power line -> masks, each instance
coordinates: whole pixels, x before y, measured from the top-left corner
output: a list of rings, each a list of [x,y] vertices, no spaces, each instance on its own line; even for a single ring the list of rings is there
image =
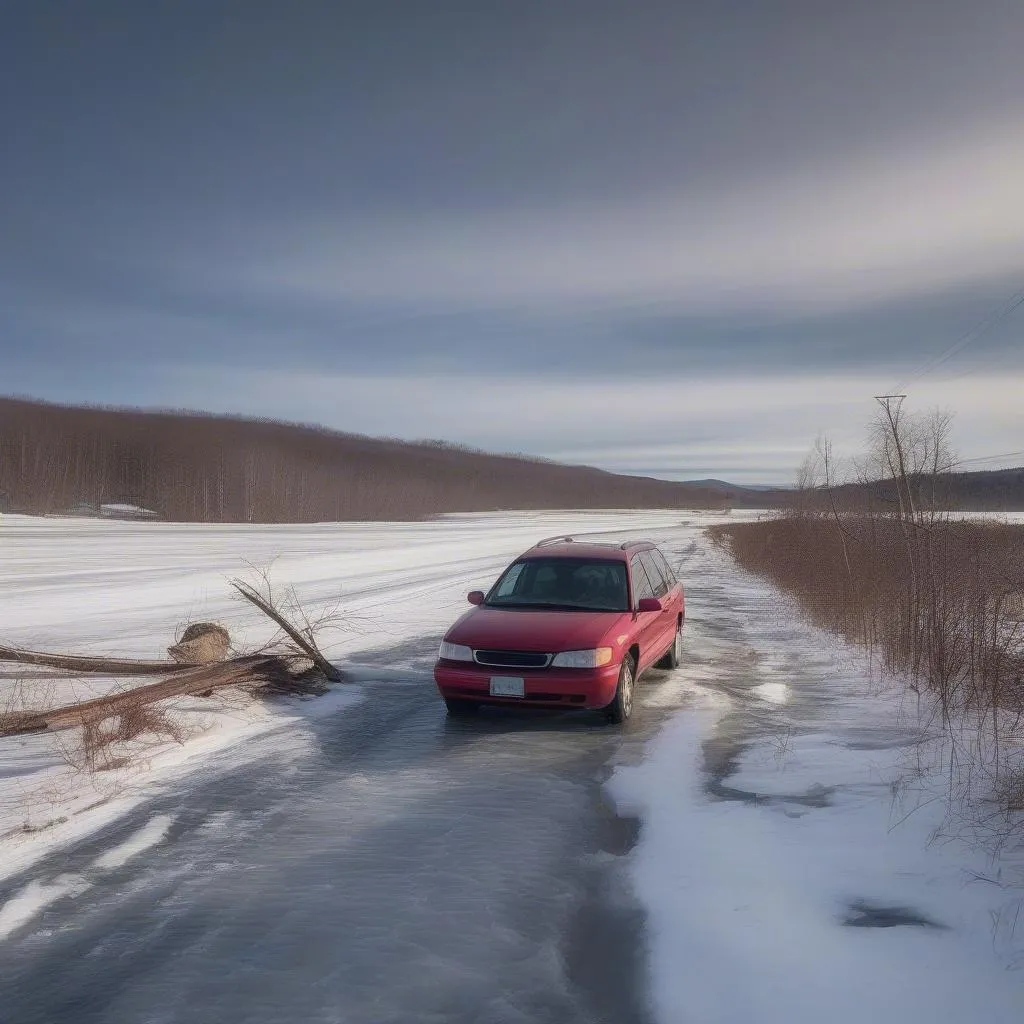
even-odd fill
[[[1014,294],[1007,304],[990,314],[955,341],[943,352],[927,361],[917,370],[902,381],[894,390],[901,391],[910,383],[933,371],[970,345],[996,326],[1024,304],[1024,288]]]
[[[897,428],[895,420],[898,418],[902,403],[908,395],[902,394],[887,394],[874,396],[885,411],[895,438],[897,434]],[[949,470],[965,466],[995,462],[1010,458],[1024,458],[1024,451],[1010,452],[950,461],[947,465]],[[893,400],[897,401],[895,414],[890,405]]]
[[[932,379],[932,383],[941,384],[954,383],[980,374],[1010,372],[1011,368],[1016,369],[1022,354],[1021,348],[1012,350],[994,353],[989,357],[969,368],[944,375]]]
[[[951,463],[952,466],[960,466],[997,461],[1008,458],[1017,458],[1024,457],[1024,451],[1016,451],[1007,453],[967,459],[957,460]]]

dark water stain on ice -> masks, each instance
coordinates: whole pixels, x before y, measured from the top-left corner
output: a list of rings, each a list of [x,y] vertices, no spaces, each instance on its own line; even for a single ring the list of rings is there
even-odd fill
[[[602,829],[603,840],[602,847],[604,851],[619,857],[627,855],[636,845],[639,840],[641,829],[641,822],[639,818],[631,815],[619,815],[610,809],[605,809],[606,820]]]
[[[932,920],[911,908],[879,904],[864,900],[857,900],[850,903],[842,920],[843,925],[849,927],[876,928],[885,928],[903,926],[911,926],[945,930],[947,926]]]
[[[879,751],[917,746],[925,739],[920,731],[888,727],[877,726],[865,728],[848,728],[842,732],[842,744],[850,750]]]

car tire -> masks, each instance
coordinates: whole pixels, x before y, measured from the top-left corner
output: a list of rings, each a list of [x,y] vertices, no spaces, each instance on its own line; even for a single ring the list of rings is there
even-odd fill
[[[620,724],[628,720],[632,713],[635,694],[636,673],[634,660],[631,654],[623,657],[614,699],[604,710],[604,715],[611,724]]]
[[[479,707],[478,703],[471,700],[452,698],[445,698],[447,712],[450,717],[467,717],[476,713]]]
[[[680,622],[677,627],[672,643],[668,650],[656,664],[655,668],[670,670],[675,669],[681,663],[682,633],[682,623]]]

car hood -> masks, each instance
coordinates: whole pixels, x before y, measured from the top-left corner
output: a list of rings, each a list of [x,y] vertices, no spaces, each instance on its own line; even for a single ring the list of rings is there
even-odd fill
[[[450,642],[477,648],[552,652],[593,648],[602,645],[627,613],[499,609],[478,606],[466,613],[447,633],[446,639]]]

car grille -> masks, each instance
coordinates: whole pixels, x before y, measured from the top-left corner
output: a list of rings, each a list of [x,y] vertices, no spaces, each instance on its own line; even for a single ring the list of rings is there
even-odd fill
[[[546,653],[499,650],[487,650],[474,650],[474,659],[478,664],[490,667],[501,668],[546,668],[550,663],[553,655]]]

